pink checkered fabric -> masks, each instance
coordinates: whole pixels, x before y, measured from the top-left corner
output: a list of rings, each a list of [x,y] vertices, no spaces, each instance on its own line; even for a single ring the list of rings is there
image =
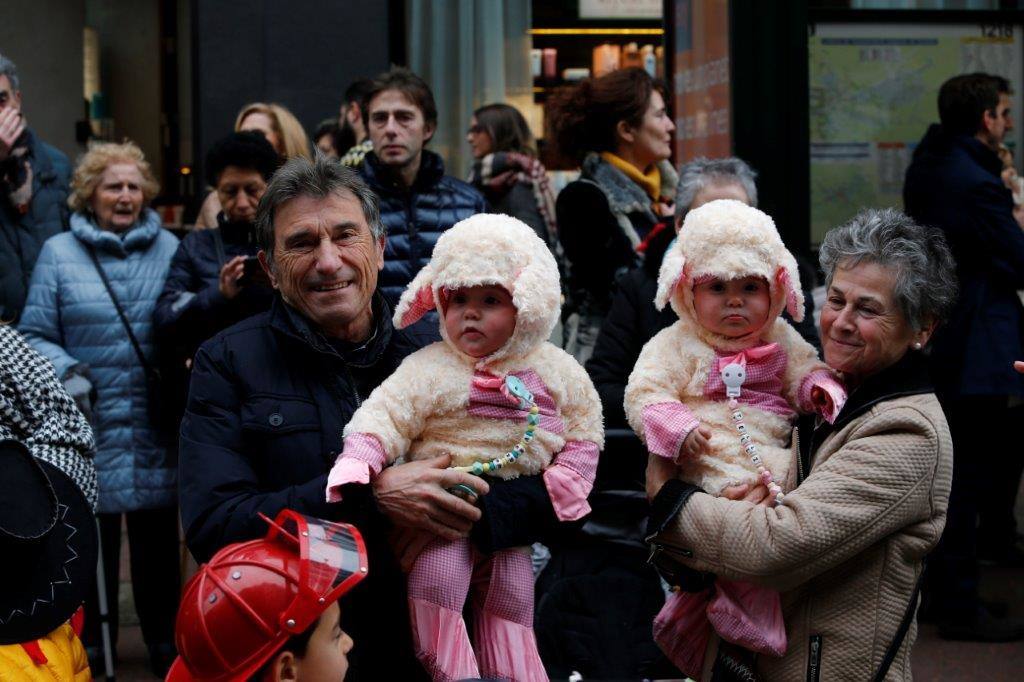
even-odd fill
[[[591,441],[584,441],[575,440],[567,441],[564,448],[553,457],[551,464],[564,466],[579,474],[582,478],[592,485],[595,479],[599,456],[599,449],[597,444]]]
[[[474,603],[489,612],[502,618],[532,628],[533,616],[533,572],[529,555],[512,550],[504,550],[488,555],[478,553],[466,539],[451,541],[437,539],[426,546],[417,559],[408,577],[408,594],[411,599],[419,599],[461,613],[471,589]]]
[[[763,358],[755,360],[748,360],[746,367],[746,378],[742,386],[739,403],[754,406],[771,413],[777,414],[787,419],[795,416],[795,412],[783,396],[783,377],[788,361],[784,351],[777,347],[774,352]],[[727,402],[726,388],[722,380],[718,360],[735,354],[716,350],[716,361],[711,364],[704,392],[705,397],[716,402]]]
[[[798,392],[798,401],[801,410],[807,412],[820,412],[822,417],[832,424],[845,403],[847,396],[845,388],[832,374],[829,370],[823,368],[810,373],[802,379]],[[812,403],[811,392],[817,386],[825,391],[831,400],[831,405],[820,409]]]
[[[344,447],[341,457],[350,458],[365,462],[370,468],[373,476],[379,474],[387,462],[386,453],[380,441],[374,435],[363,433],[353,433],[344,438]]]
[[[679,454],[683,441],[699,425],[699,421],[687,406],[678,402],[672,401],[653,404],[644,407],[642,414],[645,440],[649,451],[664,458],[675,461]]]
[[[519,407],[519,401],[502,390],[504,378],[484,371],[476,371],[470,387],[469,406],[468,411],[471,415],[494,419],[505,419],[517,421],[525,421],[528,412]],[[531,392],[540,411],[539,427],[552,433],[561,434],[565,432],[565,425],[559,409],[542,380],[533,370],[523,370],[510,373],[522,380]]]

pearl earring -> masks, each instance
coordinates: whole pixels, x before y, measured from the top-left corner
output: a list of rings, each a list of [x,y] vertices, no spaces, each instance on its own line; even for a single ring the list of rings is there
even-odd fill
[[[915,342],[913,345],[914,349],[917,350],[921,350],[922,348],[922,344],[919,342]]]

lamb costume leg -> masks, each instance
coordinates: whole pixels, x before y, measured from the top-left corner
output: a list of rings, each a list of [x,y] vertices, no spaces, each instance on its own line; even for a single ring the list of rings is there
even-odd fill
[[[820,412],[831,421],[845,402],[845,391],[812,349],[780,316],[784,308],[798,322],[802,317],[803,305],[795,259],[784,246],[770,217],[738,201],[719,199],[689,212],[674,246],[666,253],[660,270],[655,305],[661,310],[669,302],[680,319],[646,344],[626,387],[625,405],[628,419],[652,453],[678,463],[681,477],[714,495],[731,485],[765,483],[778,502],[785,503],[779,482],[786,480],[791,422],[797,411]],[[706,646],[713,631],[724,640],[763,654],[779,656],[786,651],[786,636],[778,594],[761,586],[718,579],[713,589],[700,593],[677,592],[670,597],[654,623],[655,640],[677,666],[691,676],[700,676]],[[770,305],[765,324],[739,337],[725,337],[699,325],[694,303],[693,284],[708,277],[728,281],[751,276],[760,277],[768,283]],[[695,459],[681,456],[681,446],[688,435],[702,423],[712,432],[708,452]],[[734,377],[737,366],[744,377],[727,386]]]
[[[492,284],[506,288],[516,309],[515,329],[506,343],[491,355],[479,359],[463,353],[441,324],[442,341],[413,353],[363,404],[346,427],[344,449],[328,479],[328,500],[340,499],[343,485],[368,482],[400,455],[413,459],[449,454],[457,467],[495,461],[514,450],[519,454],[488,474],[506,479],[522,475],[541,475],[559,520],[575,520],[590,512],[587,498],[596,475],[597,455],[604,441],[599,398],[584,370],[567,354],[546,342],[561,310],[558,271],[550,252],[529,227],[505,215],[476,215],[459,223],[439,238],[430,263],[410,282],[395,311],[395,327],[406,327],[434,308],[443,314],[450,290]],[[529,555],[512,548],[483,557],[465,540],[453,542],[435,541],[420,554],[409,577],[409,602],[416,654],[435,680],[451,680],[478,677],[519,680],[547,680],[533,631],[533,578]],[[505,389],[513,377],[532,394],[533,403],[527,406]],[[472,640],[461,615],[468,595],[475,612]]]

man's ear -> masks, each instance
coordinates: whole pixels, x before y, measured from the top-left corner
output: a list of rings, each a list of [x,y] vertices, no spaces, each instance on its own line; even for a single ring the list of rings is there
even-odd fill
[[[257,255],[260,264],[264,271],[267,275],[274,289],[278,289],[278,281],[276,277],[275,270],[267,257],[266,252],[262,249],[260,249]]]
[[[377,239],[376,245],[377,247],[377,270],[379,271],[383,269],[384,261],[384,253],[386,241],[386,236],[382,236]]]
[[[620,120],[616,125],[616,132],[619,137],[627,143],[632,144],[635,140],[635,132],[633,127],[625,120]]]
[[[431,140],[436,130],[436,123],[425,123],[424,126],[425,135],[424,136],[424,145]]]

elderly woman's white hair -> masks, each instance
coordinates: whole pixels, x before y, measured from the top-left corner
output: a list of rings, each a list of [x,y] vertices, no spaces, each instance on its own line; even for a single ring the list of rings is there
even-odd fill
[[[894,297],[908,323],[917,331],[945,319],[955,302],[957,293],[955,262],[941,231],[919,225],[905,214],[893,208],[863,210],[849,222],[828,232],[820,248],[819,260],[826,277],[826,284],[830,285],[837,268],[847,269],[864,262],[879,264],[892,270],[895,274]]]

